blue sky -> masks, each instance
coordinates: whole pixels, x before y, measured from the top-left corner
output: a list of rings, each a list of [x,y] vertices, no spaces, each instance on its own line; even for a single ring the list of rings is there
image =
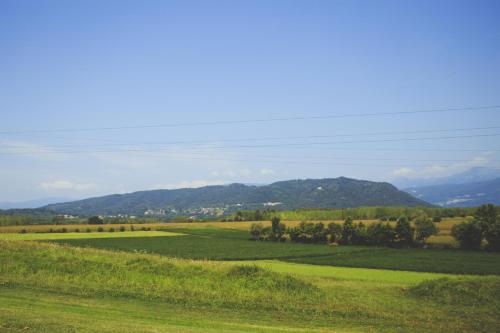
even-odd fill
[[[428,177],[446,175],[475,166],[499,167],[499,129],[500,123],[500,109],[483,109],[446,112],[241,123],[100,130],[96,128],[317,116],[327,116],[500,105],[500,1],[15,1],[1,0],[0,7],[0,201],[15,201],[57,196],[73,198],[156,188],[170,188],[235,182],[262,183],[294,178],[347,177],[389,181],[397,177]],[[463,136],[467,137],[429,140],[428,137]],[[84,131],[52,131],[61,129],[88,129]]]

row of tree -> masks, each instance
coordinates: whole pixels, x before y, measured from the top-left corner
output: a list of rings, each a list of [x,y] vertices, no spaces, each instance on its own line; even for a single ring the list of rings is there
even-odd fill
[[[452,234],[459,243],[461,248],[469,250],[480,249],[486,241],[486,248],[496,251],[500,251],[500,219],[495,206],[490,204],[481,206],[475,213],[473,220],[454,225],[452,229]]]
[[[388,223],[379,222],[367,225],[361,223],[354,223],[351,218],[347,218],[342,225],[335,223],[331,223],[327,225],[321,223],[301,222],[297,227],[287,227],[276,217],[272,219],[271,227],[265,227],[260,223],[255,223],[251,225],[250,233],[255,240],[260,240],[283,241],[289,240],[293,242],[306,243],[336,243],[342,245],[368,245],[408,247],[424,243],[427,238],[438,233],[438,229],[430,218],[419,218],[414,220],[412,225],[407,217],[403,216],[398,220],[394,226]]]

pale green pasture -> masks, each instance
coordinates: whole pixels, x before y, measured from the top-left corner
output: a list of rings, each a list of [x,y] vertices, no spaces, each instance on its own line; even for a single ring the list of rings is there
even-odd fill
[[[303,264],[291,263],[274,260],[256,260],[252,261],[232,261],[227,263],[232,264],[242,264],[255,265],[278,272],[304,276],[323,278],[329,278],[337,280],[360,281],[386,284],[407,285],[417,284],[425,280],[436,279],[447,277],[457,277],[460,275],[436,273],[420,272],[400,271],[377,269],[353,268],[345,267],[327,266]]]
[[[177,236],[184,235],[180,233],[163,231],[128,231],[120,232],[93,232],[87,233],[88,232],[55,233],[0,233],[0,239],[13,240],[48,240],[71,239],[83,239],[106,238],[121,238],[144,237],[154,237]]]

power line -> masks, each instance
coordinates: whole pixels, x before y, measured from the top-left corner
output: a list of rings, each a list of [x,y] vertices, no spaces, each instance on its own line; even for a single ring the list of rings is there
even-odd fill
[[[284,143],[272,144],[250,145],[238,145],[216,146],[205,146],[205,148],[214,149],[248,148],[258,148],[281,147],[305,147],[310,148],[310,146],[340,144],[367,143],[390,142],[412,141],[431,140],[431,141],[438,140],[458,139],[484,137],[493,137],[500,136],[499,132],[494,134],[483,134],[460,136],[423,137],[419,138],[407,138],[387,139],[369,140],[347,141],[336,141],[297,143]],[[134,149],[106,150],[93,150],[59,151],[41,151],[38,153],[59,154],[95,153],[129,152],[144,152],[167,151],[172,148],[159,147],[158,148],[148,149],[142,149],[138,148]],[[183,150],[200,149],[199,147],[184,147]],[[18,153],[0,152],[0,154],[9,154],[18,155],[23,153]],[[481,150],[484,151],[497,151],[492,149]]]
[[[0,131],[0,134],[54,133],[59,132],[77,132],[100,131],[136,129],[148,129],[157,128],[176,127],[199,126],[226,125],[233,124],[259,123],[270,122],[308,120],[319,120],[345,118],[373,117],[384,116],[421,114],[464,111],[479,110],[495,110],[500,109],[500,105],[489,105],[487,106],[459,107],[453,108],[430,109],[424,110],[402,111],[371,113],[354,113],[322,116],[318,115],[314,116],[301,116],[293,117],[271,118],[236,120],[222,120],[214,121],[192,122],[150,125],[142,125],[107,127],[79,128],[45,129],[24,130],[10,131]]]
[[[367,136],[410,134],[439,133],[461,131],[468,131],[485,130],[500,129],[500,126],[492,126],[488,127],[458,128],[451,129],[429,130],[398,131],[388,132],[376,132],[354,133],[343,134],[323,135],[301,136],[273,137],[260,137],[236,139],[221,139],[198,141],[181,141],[159,142],[116,143],[90,144],[79,144],[47,145],[43,146],[38,144],[39,149],[40,148],[79,147],[91,147],[114,146],[130,146],[153,145],[178,145],[189,144],[204,145],[222,142],[234,142],[257,141],[280,140],[309,139],[331,138],[338,137],[346,137]],[[1,145],[2,147],[17,148],[29,148],[22,144]]]

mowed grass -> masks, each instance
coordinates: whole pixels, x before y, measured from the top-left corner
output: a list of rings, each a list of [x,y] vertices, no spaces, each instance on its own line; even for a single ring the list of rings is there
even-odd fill
[[[319,265],[429,272],[458,274],[495,275],[500,275],[500,253],[436,249],[398,249],[379,247],[355,246],[336,246],[290,243],[262,242],[250,240],[248,232],[241,230],[205,227],[205,228],[164,229],[185,235],[178,237],[139,237],[131,239],[120,238],[112,239],[61,239],[53,241],[81,247],[91,247],[105,249],[127,251],[142,251],[160,254],[165,256],[182,258],[218,260],[255,260],[272,259],[291,262]]]
[[[286,274],[256,267],[252,262],[245,264],[174,259],[152,254],[141,254],[77,248],[46,243],[0,240],[0,332],[260,332],[496,332],[500,326],[496,297],[500,277],[466,278],[471,283],[491,291],[490,301],[479,304],[451,304],[443,301],[442,293],[435,297],[427,292],[419,294],[417,276],[421,274],[422,281],[441,281],[442,274],[393,272],[393,282],[381,273],[369,280],[370,270],[349,269],[324,271],[320,274],[311,274],[307,271],[322,268],[310,265],[266,262],[275,270],[292,271]],[[459,280],[454,277],[447,277],[452,284]]]

